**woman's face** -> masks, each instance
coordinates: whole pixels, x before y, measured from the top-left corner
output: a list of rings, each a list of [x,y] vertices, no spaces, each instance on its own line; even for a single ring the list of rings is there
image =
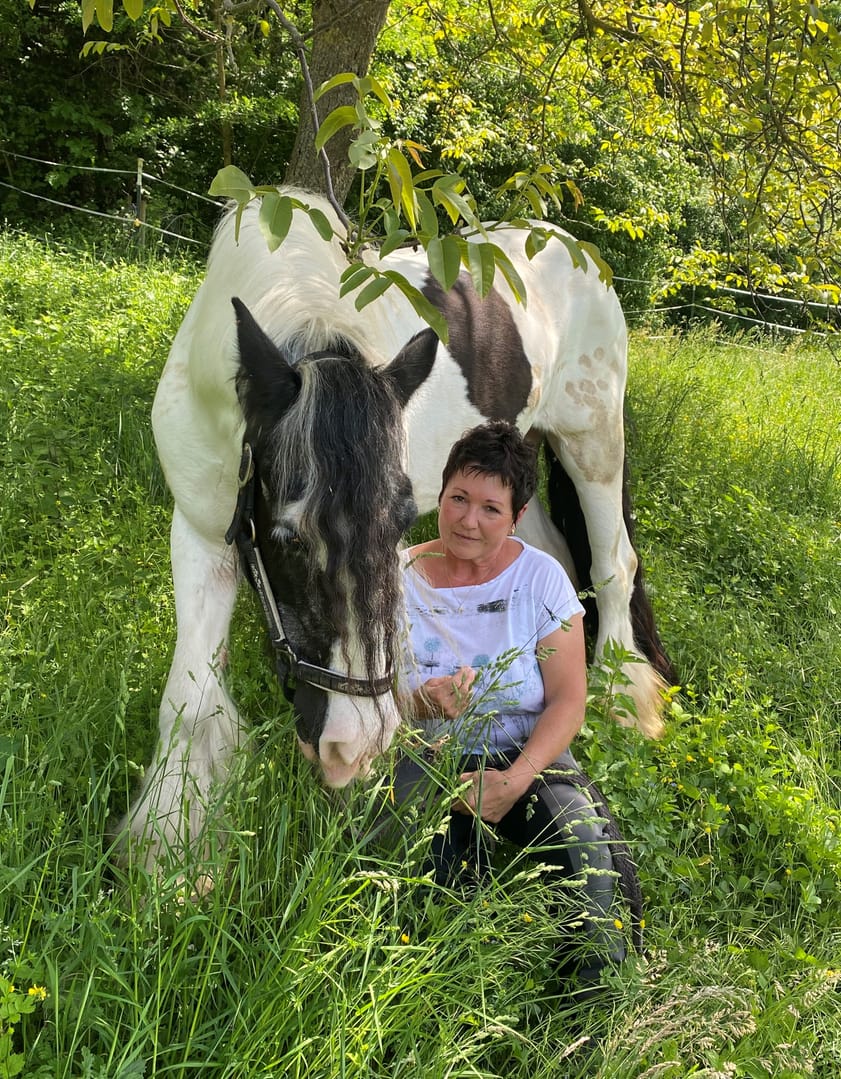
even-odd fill
[[[457,558],[487,564],[496,556],[514,524],[511,490],[498,476],[460,472],[453,474],[443,491],[439,505],[439,531],[444,547]]]

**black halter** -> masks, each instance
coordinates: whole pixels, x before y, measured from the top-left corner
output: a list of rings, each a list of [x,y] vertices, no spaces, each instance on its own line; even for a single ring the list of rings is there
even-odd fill
[[[277,601],[274,595],[258,545],[254,512],[257,466],[250,443],[244,441],[238,479],[239,492],[234,516],[225,537],[227,544],[236,542],[248,579],[255,590],[262,606],[275,656],[277,673],[287,699],[293,701],[296,682],[301,681],[322,689],[347,695],[373,698],[389,692],[393,687],[393,677],[389,674],[373,680],[353,677],[300,659],[285,634]]]

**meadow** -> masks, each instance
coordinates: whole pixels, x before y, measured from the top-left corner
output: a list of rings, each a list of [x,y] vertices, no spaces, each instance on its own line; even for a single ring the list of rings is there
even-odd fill
[[[606,680],[595,678],[577,756],[605,792],[638,862],[645,898],[645,950],[608,975],[603,994],[583,1007],[551,990],[548,962],[557,928],[547,913],[547,885],[525,860],[515,859],[473,895],[437,892],[422,871],[424,836],[373,843],[371,826],[388,791],[389,762],[368,782],[340,795],[324,791],[294,747],[294,723],[274,681],[255,600],[242,591],[233,626],[231,684],[251,727],[229,786],[218,793],[225,826],[213,854],[216,888],[199,903],[189,898],[190,863],[156,879],[115,866],[106,839],[153,754],[159,701],[175,637],[168,562],[169,499],[153,450],[148,411],[171,337],[200,278],[193,264],[149,260],[141,264],[0,233],[0,597],[0,1079],[18,1074],[59,1079],[311,1077],[570,1079],[833,1078],[841,1074],[841,363],[837,344],[724,337],[709,326],[686,335],[638,330],[633,334],[627,434],[638,538],[662,634],[680,674],[662,741],[651,743],[606,717]]]

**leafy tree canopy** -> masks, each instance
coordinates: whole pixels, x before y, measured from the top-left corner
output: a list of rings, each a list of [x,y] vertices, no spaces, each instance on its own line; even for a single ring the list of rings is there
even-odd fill
[[[619,234],[657,260],[668,256],[671,285],[716,283],[794,291],[815,299],[838,299],[839,170],[841,166],[839,5],[832,10],[795,2],[718,0],[690,5],[580,1],[576,7],[503,0],[470,4],[431,0],[423,5],[394,0],[379,57],[391,72],[392,90],[405,101],[407,122],[462,169],[496,179],[498,172],[533,155],[550,163],[586,196],[583,208],[573,190],[568,211],[597,231]]]
[[[580,236],[597,241],[621,274],[666,280],[665,291],[722,285],[790,292],[815,301],[839,301],[839,224],[841,7],[836,0],[821,6],[793,0],[692,0],[682,5],[644,0],[582,0],[563,6],[535,0],[392,0],[371,67],[394,106],[370,105],[392,139],[416,144],[417,163],[407,152],[407,167],[448,169],[463,174],[488,217],[499,212],[498,193],[506,177],[548,162],[564,201],[550,213]],[[110,0],[82,0],[80,8],[89,59],[135,45],[124,32],[130,19],[150,43],[178,36],[204,55],[204,71],[215,76],[221,112],[235,131],[221,162],[238,161],[236,131],[249,123],[242,101],[277,97],[292,104],[298,87],[289,83],[295,60],[281,8],[272,0],[198,2],[194,0],[123,0],[122,10]],[[333,29],[353,37],[365,9],[384,0],[367,0],[344,7],[326,0],[294,14],[306,56],[315,57],[319,39]],[[336,147],[343,161],[365,131],[363,122]],[[338,72],[322,69],[313,71],[317,83]]]

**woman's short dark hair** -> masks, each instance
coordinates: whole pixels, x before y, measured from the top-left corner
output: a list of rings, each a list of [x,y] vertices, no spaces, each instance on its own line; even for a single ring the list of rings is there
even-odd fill
[[[442,485],[439,502],[448,483],[456,471],[467,474],[496,476],[511,490],[513,512],[515,517],[534,494],[537,480],[537,455],[533,446],[526,442],[516,427],[505,421],[491,421],[469,430],[453,445],[442,474]]]

